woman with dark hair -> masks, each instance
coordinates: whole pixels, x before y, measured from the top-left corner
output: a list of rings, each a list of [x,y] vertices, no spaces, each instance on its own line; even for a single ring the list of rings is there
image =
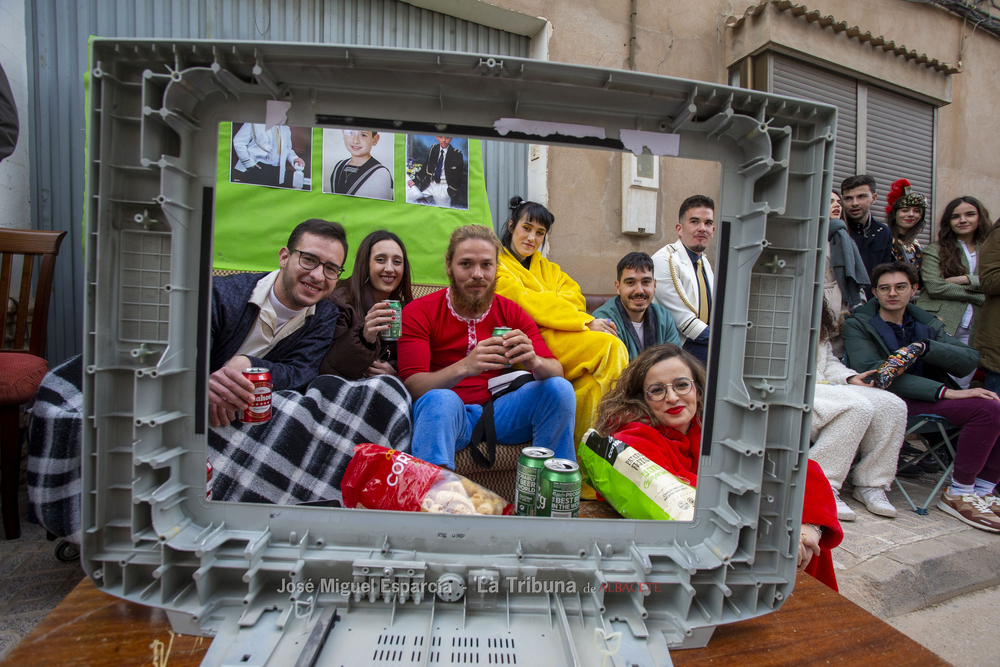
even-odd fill
[[[899,179],[893,183],[887,196],[885,223],[893,233],[893,256],[896,260],[908,262],[921,271],[923,249],[917,237],[926,224],[927,199],[921,194],[911,192],[910,182],[905,179]]]
[[[629,364],[611,390],[601,398],[594,428],[602,435],[620,440],[675,476],[697,487],[706,376],[704,368],[695,357],[678,346],[670,343],[648,348]],[[835,590],[837,586],[831,552],[842,540],[843,533],[838,520],[834,497],[819,465],[809,460],[799,548],[799,567]]]
[[[980,351],[980,365],[986,373],[985,389],[1000,394],[1000,326],[994,324],[1000,322],[1000,230],[1000,218],[993,225],[981,247],[981,256],[978,265],[978,272],[981,288],[985,296],[985,300],[981,313],[982,322],[993,322],[994,326],[983,326],[978,328],[973,345]]]
[[[565,378],[573,384],[577,400],[574,442],[578,443],[589,428],[599,400],[628,363],[628,353],[610,320],[595,318],[586,311],[586,301],[578,284],[554,263],[547,260],[539,252],[554,222],[554,217],[544,206],[515,197],[510,200],[510,218],[501,235],[502,249],[498,264],[496,293],[517,303],[537,324],[543,339],[563,367]]]
[[[810,458],[820,464],[833,490],[839,520],[854,521],[857,515],[839,496],[842,485],[850,472],[854,488],[853,497],[864,504],[869,513],[894,518],[898,513],[884,495],[896,473],[899,452],[903,442],[907,419],[907,407],[903,400],[889,392],[874,388],[867,377],[876,371],[859,373],[844,365],[834,354],[830,340],[839,334],[832,312],[824,300],[816,362],[814,403],[810,439],[814,443],[810,450]],[[856,456],[860,456],[857,464],[851,467]]]
[[[963,196],[953,200],[946,206],[939,222],[938,241],[929,245],[923,252],[922,271],[923,289],[916,305],[943,321],[946,332],[964,343],[968,343],[976,327],[979,311],[985,300],[977,271],[977,260],[980,248],[989,230],[989,213],[980,201],[970,196]],[[967,389],[971,380],[971,374],[963,378],[955,378],[963,389]]]
[[[843,202],[837,191],[831,191],[826,268],[824,283],[824,295],[837,315],[846,314],[864,302],[864,289],[869,283],[868,274],[858,249],[850,235],[846,222],[842,219],[843,211]]]
[[[358,248],[352,275],[338,287],[329,298],[338,308],[339,314],[333,341],[320,366],[320,373],[337,375],[351,380],[383,374],[395,375],[397,371],[396,352],[396,341],[383,339],[379,334],[389,328],[393,313],[384,302],[397,299],[403,305],[413,300],[411,285],[410,268],[404,243],[396,234],[385,230],[378,230],[366,236]],[[365,313],[363,320],[357,313]]]

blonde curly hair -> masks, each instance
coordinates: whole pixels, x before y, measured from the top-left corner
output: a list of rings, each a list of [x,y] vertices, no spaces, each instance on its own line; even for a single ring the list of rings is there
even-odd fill
[[[665,343],[645,350],[627,366],[610,391],[602,397],[598,405],[595,418],[594,427],[602,436],[609,436],[626,424],[637,420],[654,426],[658,421],[646,402],[644,383],[647,374],[654,365],[662,361],[677,357],[689,367],[697,396],[696,420],[700,422],[704,409],[704,398],[706,379],[705,367],[693,355],[673,343]]]

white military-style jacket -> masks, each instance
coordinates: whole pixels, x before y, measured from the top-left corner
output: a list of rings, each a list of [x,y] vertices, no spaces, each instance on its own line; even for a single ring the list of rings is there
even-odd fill
[[[680,239],[675,242],[663,247],[652,256],[654,264],[654,276],[657,284],[654,300],[669,310],[679,333],[687,339],[696,339],[709,325],[697,318],[699,300],[698,281],[694,265]],[[713,301],[715,296],[714,273],[707,257],[703,253],[703,267]]]

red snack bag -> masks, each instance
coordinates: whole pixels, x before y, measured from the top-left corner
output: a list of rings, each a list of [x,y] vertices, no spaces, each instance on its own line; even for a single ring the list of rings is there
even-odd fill
[[[405,511],[418,511],[453,514],[510,514],[514,507],[491,491],[459,475],[404,453],[373,444],[362,444],[355,447],[353,457],[346,470],[341,485],[344,507]]]

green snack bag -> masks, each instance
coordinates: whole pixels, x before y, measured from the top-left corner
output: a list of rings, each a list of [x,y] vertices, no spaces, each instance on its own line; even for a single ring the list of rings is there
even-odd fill
[[[688,521],[693,519],[696,490],[625,443],[614,438],[601,436],[592,428],[585,434],[577,454],[578,462],[587,476],[589,482],[614,509],[625,518],[638,519]]]

